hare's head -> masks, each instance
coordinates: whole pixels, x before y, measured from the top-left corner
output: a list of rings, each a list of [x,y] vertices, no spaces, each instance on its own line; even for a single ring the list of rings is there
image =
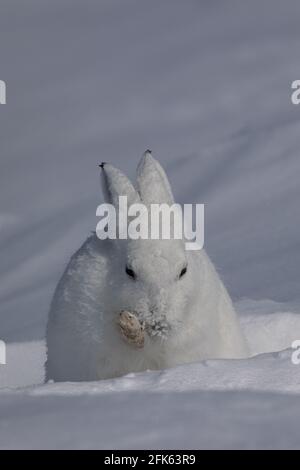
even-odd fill
[[[118,217],[120,209],[119,196],[127,196],[128,207],[134,204],[142,204],[148,209],[149,235],[148,239],[119,239],[112,241],[114,251],[113,262],[119,288],[116,294],[120,303],[119,307],[135,312],[151,338],[166,338],[178,333],[188,314],[188,302],[192,301],[195,291],[193,270],[185,249],[184,240],[172,237],[172,229],[170,239],[163,239],[160,232],[156,239],[151,238],[151,232],[153,221],[150,216],[151,206],[164,204],[170,208],[174,203],[172,192],[166,174],[158,162],[152,156],[149,150],[144,155],[137,169],[137,184],[135,188],[126,176],[110,164],[102,164],[103,189],[107,201],[115,207]],[[170,216],[170,225],[174,219]]]

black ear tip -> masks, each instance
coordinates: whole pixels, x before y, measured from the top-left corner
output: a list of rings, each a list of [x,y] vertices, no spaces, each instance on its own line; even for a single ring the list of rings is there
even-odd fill
[[[148,149],[144,152],[144,156],[146,156],[148,154],[152,155],[152,151],[149,149]]]
[[[99,164],[99,167],[103,169],[104,169],[104,167],[106,163],[107,162],[101,162],[103,163]]]

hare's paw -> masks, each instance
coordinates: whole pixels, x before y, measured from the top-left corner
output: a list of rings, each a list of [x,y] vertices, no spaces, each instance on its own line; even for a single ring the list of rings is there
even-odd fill
[[[122,336],[126,341],[128,343],[136,348],[140,349],[144,347],[145,334],[144,327],[140,322],[136,316],[136,315],[130,312],[126,311],[121,311],[118,320],[118,325],[121,332]]]

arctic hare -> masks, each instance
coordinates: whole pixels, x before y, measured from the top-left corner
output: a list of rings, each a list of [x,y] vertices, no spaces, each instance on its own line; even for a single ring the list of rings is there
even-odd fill
[[[247,356],[248,352],[232,303],[226,290],[205,251],[186,251],[183,240],[99,240],[94,233],[73,256],[57,287],[51,306],[47,330],[48,359],[46,365],[46,377],[55,381],[78,381],[104,379],[149,369],[160,369],[211,358],[239,358]],[[146,152],[137,169],[137,190],[122,172],[109,164],[102,164],[103,189],[106,199],[117,207],[118,196],[127,196],[129,203],[141,201],[146,205],[153,203],[173,204],[173,198],[169,182],[163,169],[150,153]],[[145,335],[140,342],[143,347],[135,348],[123,338],[118,323],[120,312],[125,310],[133,313],[145,328]]]

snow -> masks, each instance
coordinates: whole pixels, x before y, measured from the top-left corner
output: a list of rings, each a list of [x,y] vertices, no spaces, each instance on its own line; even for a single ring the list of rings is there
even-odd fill
[[[0,448],[45,449],[73,448],[80,449],[100,448],[111,449],[146,449],[237,448],[274,448],[296,448],[299,444],[299,397],[268,393],[208,392],[167,393],[151,394],[146,391],[136,393],[126,392],[116,394],[69,396],[59,396],[51,395],[38,397],[26,396],[2,396],[0,407],[1,418],[0,427],[1,442]]]
[[[15,388],[29,386],[35,384],[41,384],[44,380],[44,365],[46,358],[46,348],[44,340],[22,343],[11,343],[6,346],[6,365],[0,365],[0,390],[3,388]]]
[[[297,0],[203,2],[119,0],[74,0],[43,2],[29,0],[25,3],[5,2],[1,8],[0,25],[1,79],[7,83],[7,104],[0,107],[1,174],[0,198],[0,338],[8,342],[8,364],[0,367],[0,448],[7,448],[192,448],[299,448],[300,391],[298,367],[291,364],[291,342],[300,337],[299,234],[300,161],[299,156],[299,107],[291,105],[291,82],[299,78],[299,25],[300,5]],[[236,302],[252,351],[260,356],[243,361],[210,361],[159,372],[149,372],[96,383],[43,385],[45,352],[44,339],[47,314],[54,289],[69,257],[96,226],[95,210],[101,200],[97,169],[98,162],[109,161],[132,176],[139,157],[148,146],[167,170],[177,201],[206,203],[205,245]]]
[[[238,305],[245,334],[252,344],[254,357],[244,360],[211,360],[160,371],[148,371],[113,379],[95,382],[43,384],[44,376],[45,345],[43,341],[10,345],[8,349],[8,364],[0,368],[0,448],[45,449],[74,448],[78,449],[93,448],[111,449],[154,448],[159,449],[182,448],[299,448],[300,389],[300,367],[293,364],[291,360],[293,350],[289,348],[300,328],[300,316],[298,312],[286,312],[282,310],[283,306],[269,301],[256,302],[242,301]],[[259,354],[263,350],[276,351],[287,347],[284,351]]]

